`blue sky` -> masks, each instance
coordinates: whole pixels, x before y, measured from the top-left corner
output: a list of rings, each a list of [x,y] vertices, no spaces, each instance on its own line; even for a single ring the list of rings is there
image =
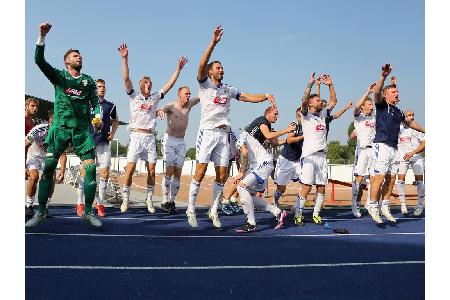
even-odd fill
[[[311,72],[332,74],[338,98],[337,110],[350,101],[356,102],[370,83],[379,79],[381,64],[389,62],[394,66],[394,74],[398,77],[401,109],[411,108],[415,111],[417,120],[425,125],[424,1],[330,1],[224,1],[214,5],[212,1],[138,1],[118,2],[81,0],[76,2],[50,1],[25,1],[25,92],[43,98],[53,100],[54,89],[34,64],[33,57],[39,22],[48,20],[54,25],[46,40],[46,59],[56,68],[63,68],[63,54],[69,48],[80,49],[84,61],[83,72],[95,78],[105,78],[107,89],[106,99],[115,102],[121,120],[128,121],[129,107],[121,76],[121,61],[117,48],[120,43],[127,42],[129,49],[130,76],[135,86],[142,75],[148,75],[152,78],[154,91],[164,85],[174,70],[179,57],[183,55],[189,57],[189,62],[182,72],[175,86],[160,104],[176,99],[176,88],[181,85],[189,85],[195,96],[198,90],[196,74],[200,57],[211,39],[213,27],[220,24],[224,27],[224,35],[211,58],[222,61],[225,72],[224,81],[235,86],[245,93],[273,93],[280,109],[280,119],[273,127],[283,129],[292,121]],[[244,126],[263,113],[267,103],[249,104],[235,101],[231,107],[232,128]],[[353,115],[349,112],[331,125],[329,140],[346,141],[348,127]],[[194,146],[200,115],[200,106],[191,112],[186,138],[187,147]],[[128,132],[121,125],[116,136],[125,145],[128,140]],[[156,129],[160,135],[166,130],[166,120],[159,121]],[[323,97],[328,98],[328,90],[322,86]]]

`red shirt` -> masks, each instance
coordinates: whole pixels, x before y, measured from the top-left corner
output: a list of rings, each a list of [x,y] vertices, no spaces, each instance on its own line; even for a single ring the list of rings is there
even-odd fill
[[[28,120],[25,116],[25,135],[29,134],[28,133],[35,125],[34,121],[30,118]]]

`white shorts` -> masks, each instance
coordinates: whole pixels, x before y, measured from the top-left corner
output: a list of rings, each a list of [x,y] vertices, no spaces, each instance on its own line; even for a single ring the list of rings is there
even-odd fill
[[[372,155],[372,148],[356,148],[355,152],[354,171],[354,176],[368,176],[369,174],[369,169],[371,165]]]
[[[45,157],[36,156],[28,159],[27,164],[26,164],[29,170],[38,170],[43,171],[43,170],[45,166]]]
[[[246,176],[241,181],[246,184],[248,188],[252,189],[259,192],[264,191],[266,185],[266,181],[272,173],[273,169],[273,165],[272,161],[265,161],[250,169],[246,174]]]
[[[132,162],[136,163],[140,159],[146,162],[152,163],[156,163],[157,158],[155,138],[154,133],[151,134],[131,131],[130,140],[128,148],[127,157],[127,162]]]
[[[302,167],[300,179],[303,184],[310,185],[326,185],[328,182],[328,174],[326,156],[326,152],[318,152],[301,158],[301,163]]]
[[[96,152],[96,161],[97,165],[101,168],[110,168],[111,164],[111,147],[110,143],[104,143],[96,145],[95,154]]]
[[[409,161],[400,160],[399,163],[399,167],[398,174],[406,174],[409,167],[413,170],[415,176],[422,175],[424,175],[424,160],[421,156],[416,159],[415,160],[413,156]]]
[[[300,179],[301,173],[301,161],[291,161],[287,159],[280,155],[277,160],[275,170],[275,183],[278,185],[282,185],[287,186],[290,180],[297,181]]]
[[[397,174],[399,165],[399,162],[397,156],[397,149],[389,146],[383,143],[374,143],[372,150],[372,160],[370,170],[370,175],[378,175],[390,173],[391,174]]]
[[[229,158],[230,150],[228,138],[228,132],[224,129],[214,128],[216,129],[203,129],[199,130],[197,138],[196,147],[196,163],[209,163],[209,161],[213,161],[215,166],[223,166],[227,167],[229,162]]]
[[[166,133],[163,137],[161,142],[162,144],[163,156],[166,166],[174,166],[182,168],[184,164],[186,152],[186,146],[185,142],[183,138],[178,138],[170,136]]]

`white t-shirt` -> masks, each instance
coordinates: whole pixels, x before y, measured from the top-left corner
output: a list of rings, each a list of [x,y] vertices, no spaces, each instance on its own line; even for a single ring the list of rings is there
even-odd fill
[[[375,136],[375,118],[374,114],[367,116],[360,112],[358,116],[354,116],[354,125],[357,136],[357,141],[356,148],[364,148],[372,144]]]
[[[257,166],[266,161],[270,162],[273,160],[272,155],[268,153],[266,149],[252,136],[248,132],[244,131],[239,135],[239,139],[236,143],[236,148],[239,149],[242,145],[246,145],[248,150],[249,156],[249,169],[251,170],[256,168]]]
[[[199,92],[198,97],[200,98],[201,110],[201,117],[199,129],[212,129],[222,125],[231,126],[229,115],[231,98],[234,98],[238,100],[240,94],[239,90],[227,84],[220,84],[219,86],[215,86],[208,77],[204,82],[199,83]]]
[[[309,111],[305,114],[302,113],[302,121],[301,121],[304,139],[302,150],[302,157],[306,157],[317,152],[322,150],[327,152],[327,140],[326,138],[327,134],[326,125],[327,109],[323,109],[317,116],[309,112]]]
[[[411,128],[405,128],[402,123],[400,126],[400,130],[398,142],[398,151],[399,157],[403,160],[404,155],[409,152],[413,151],[419,147],[421,141],[425,140],[424,134]],[[413,157],[418,156],[421,154],[417,154]]]
[[[147,99],[140,93],[136,93],[133,89],[129,95],[130,101],[130,114],[129,129],[149,129],[153,130],[155,126],[156,121],[156,117],[157,105],[160,100],[164,98],[163,90],[162,89],[150,95],[151,96]]]
[[[26,137],[30,143],[32,143],[28,151],[28,157],[45,157],[47,151],[44,145],[45,140],[48,134],[49,128],[49,124],[39,124],[32,128],[26,136]]]

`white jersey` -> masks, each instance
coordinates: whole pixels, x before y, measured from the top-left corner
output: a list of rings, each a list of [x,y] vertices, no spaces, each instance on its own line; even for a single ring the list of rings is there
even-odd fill
[[[214,85],[208,77],[205,82],[199,83],[199,92],[198,97],[200,98],[201,110],[201,117],[199,129],[211,129],[216,128],[222,125],[230,126],[231,123],[229,115],[231,98],[234,98],[238,100],[240,94],[239,90],[227,84],[222,83],[218,86]]]
[[[354,125],[357,136],[357,141],[356,148],[365,148],[372,145],[375,135],[375,118],[374,114],[367,116],[360,112],[358,116],[354,116]]]
[[[152,94],[147,100],[141,93],[136,93],[133,89],[129,95],[130,101],[130,114],[129,129],[145,129],[154,130],[156,119],[157,104],[164,96],[162,89],[157,92]]]
[[[32,143],[28,151],[28,156],[31,157],[45,157],[47,151],[44,145],[45,140],[48,134],[49,128],[49,124],[39,124],[32,128],[26,136],[26,137],[30,143]]]
[[[302,113],[302,121],[301,121],[304,139],[302,150],[302,157],[306,157],[319,151],[323,152],[327,152],[327,141],[326,137],[327,135],[326,124],[327,110],[323,109],[317,116],[308,112],[305,114]]]
[[[246,145],[248,150],[249,156],[249,170],[253,169],[264,162],[272,162],[272,155],[268,153],[266,149],[252,136],[248,132],[244,131],[239,135],[239,138],[236,144],[238,150],[242,145]]]
[[[420,142],[424,140],[424,134],[411,128],[405,128],[401,123],[400,128],[400,130],[398,142],[398,153],[402,161],[405,154],[414,150],[418,148],[420,144]],[[420,154],[416,154],[415,156],[421,156]]]

